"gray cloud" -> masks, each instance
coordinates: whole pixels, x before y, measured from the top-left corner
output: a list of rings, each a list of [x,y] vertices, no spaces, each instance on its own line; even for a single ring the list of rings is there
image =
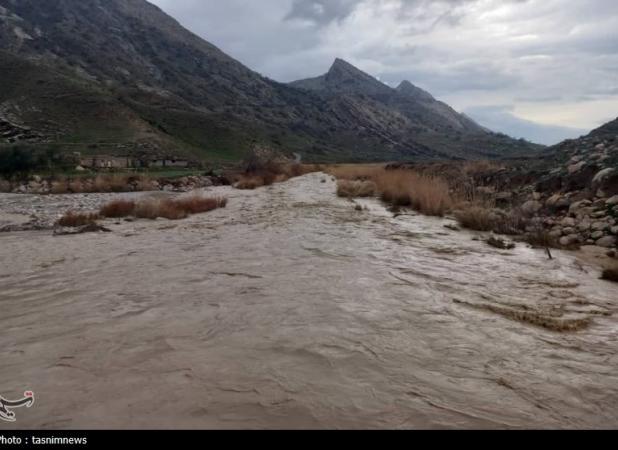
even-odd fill
[[[351,13],[361,0],[294,0],[292,7],[286,18],[288,20],[298,19],[311,21],[319,25],[324,25],[336,20],[343,20]]]
[[[512,104],[518,116],[533,121],[580,129],[595,128],[607,117],[615,117],[618,111],[618,2],[613,0],[354,0],[225,0],[151,0],[192,30],[253,69],[276,80],[285,82],[321,74],[327,71],[335,57],[341,57],[390,84],[408,79],[460,110]],[[503,115],[497,115],[517,133],[519,129]]]

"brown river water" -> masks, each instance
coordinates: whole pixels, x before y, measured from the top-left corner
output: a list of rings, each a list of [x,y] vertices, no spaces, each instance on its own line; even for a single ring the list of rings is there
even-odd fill
[[[599,269],[578,260],[575,254],[556,252],[551,262],[544,252],[520,245],[513,251],[501,251],[473,238],[475,234],[443,228],[453,221],[413,215],[394,218],[375,200],[359,202],[369,209],[357,213],[352,202],[334,197],[335,182],[325,175],[313,174],[252,192],[220,188],[206,190],[229,197],[229,207],[182,221],[109,222],[112,232],[58,237],[47,231],[0,233],[0,396],[19,398],[26,388],[35,392],[36,402],[31,409],[16,409],[17,423],[0,423],[0,429],[19,428],[77,429],[84,428],[179,429],[206,428],[402,428],[616,428],[618,424],[618,286],[598,279]]]

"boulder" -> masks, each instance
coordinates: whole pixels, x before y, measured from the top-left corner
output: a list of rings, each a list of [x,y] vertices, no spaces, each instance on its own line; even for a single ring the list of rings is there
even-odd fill
[[[600,247],[607,248],[612,248],[616,247],[618,241],[616,237],[614,236],[606,236],[596,241],[596,245]]]
[[[581,161],[581,162],[568,166],[568,173],[571,175],[580,171],[585,165],[586,164],[585,161]]]
[[[591,234],[591,240],[592,238],[595,242],[596,241],[604,237],[605,235],[606,234],[602,231],[596,231]]]
[[[609,229],[609,225],[607,222],[603,222],[599,221],[601,222],[594,222],[591,227],[592,231],[605,231]]]
[[[535,200],[531,200],[529,201],[528,201],[522,205],[522,212],[527,215],[533,215],[537,213],[543,208],[543,204],[540,202]]]
[[[581,243],[581,238],[579,235],[573,234],[571,235],[565,236],[560,239],[560,245],[567,247],[572,245]]]
[[[576,214],[578,210],[584,209],[585,208],[589,208],[592,204],[593,203],[589,200],[581,200],[570,205],[569,212],[572,214]]]
[[[574,227],[576,224],[575,218],[567,217],[561,221],[561,225],[564,227]]]
[[[592,184],[593,191],[602,190],[605,194],[609,196],[613,196],[618,194],[618,171],[614,168],[607,168],[602,170],[595,175],[593,179]]]

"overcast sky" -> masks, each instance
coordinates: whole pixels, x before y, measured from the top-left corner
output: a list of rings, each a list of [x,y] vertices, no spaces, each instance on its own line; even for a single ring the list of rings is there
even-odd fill
[[[393,87],[405,78],[494,130],[544,143],[553,143],[568,137],[579,136],[618,116],[618,0],[225,0],[151,0],[191,30],[258,72],[282,82],[319,75],[327,71],[335,57],[341,57]]]

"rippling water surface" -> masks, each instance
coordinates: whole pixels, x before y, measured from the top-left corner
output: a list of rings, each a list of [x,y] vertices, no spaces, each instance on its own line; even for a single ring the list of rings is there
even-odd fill
[[[38,399],[32,410],[18,410],[17,428],[613,428],[618,426],[618,330],[616,318],[618,291],[615,285],[598,280],[598,272],[565,253],[557,253],[551,262],[544,253],[521,245],[514,251],[499,251],[473,239],[472,234],[444,229],[447,220],[415,216],[392,217],[378,202],[365,201],[366,211],[356,212],[352,203],[334,197],[335,183],[325,175],[314,174],[250,193],[215,187],[231,199],[228,208],[178,222],[159,221],[112,224],[113,233],[53,237],[49,231],[0,234],[0,394],[9,397],[32,388]],[[579,330],[558,333],[559,328]]]

